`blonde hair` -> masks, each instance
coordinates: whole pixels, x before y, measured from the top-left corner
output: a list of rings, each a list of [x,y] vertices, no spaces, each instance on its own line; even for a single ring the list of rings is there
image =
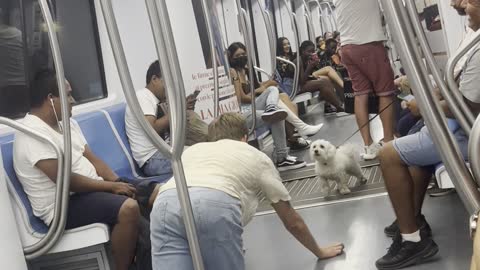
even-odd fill
[[[221,115],[211,123],[208,128],[208,141],[212,142],[224,139],[241,140],[244,136],[248,135],[248,130],[245,118],[238,113],[226,113]]]

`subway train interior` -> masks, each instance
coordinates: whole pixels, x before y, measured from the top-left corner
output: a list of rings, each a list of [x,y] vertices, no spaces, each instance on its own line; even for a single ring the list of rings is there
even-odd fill
[[[290,204],[303,218],[320,246],[339,241],[345,246],[343,252],[334,258],[319,261],[287,231],[269,201],[261,194],[254,217],[243,232],[244,269],[287,270],[297,269],[356,270],[409,268],[447,270],[478,269],[475,242],[480,195],[477,179],[480,175],[480,143],[480,122],[469,110],[459,91],[454,69],[460,59],[476,48],[480,34],[469,28],[469,22],[480,16],[480,0],[350,0],[14,0],[0,0],[0,217],[0,269],[117,269],[110,226],[103,223],[95,223],[71,229],[67,228],[68,205],[73,175],[72,150],[70,124],[80,130],[90,150],[122,179],[147,179],[132,152],[130,135],[126,129],[126,114],[132,113],[153,145],[171,161],[188,240],[193,269],[222,270],[208,267],[197,240],[202,230],[196,230],[194,218],[181,157],[191,142],[202,144],[201,131],[187,134],[192,122],[203,129],[224,113],[260,110],[256,85],[268,85],[280,94],[279,98],[290,110],[286,119],[295,118],[286,133],[292,164],[285,166],[275,161],[283,184],[290,194]],[[399,127],[413,97],[421,113],[413,124],[423,123],[428,129],[441,161],[434,165],[422,212],[430,224],[438,251],[406,265],[380,268],[375,262],[387,253],[396,252],[392,240],[384,231],[397,218],[388,192],[395,192],[393,184],[387,192],[384,175],[389,169],[377,155],[368,158],[370,143],[386,147],[384,114],[388,109],[394,116],[395,142],[408,134]],[[395,89],[391,103],[381,103],[382,95],[369,94],[366,121],[358,120],[353,74],[348,65],[344,64],[347,38],[342,30],[360,22],[349,20],[366,9],[349,9],[348,5],[368,5],[378,7],[368,11],[372,18],[380,18],[384,39],[379,40],[387,56],[386,65],[392,70]],[[20,133],[50,145],[59,160],[52,174],[55,178],[52,222],[48,227],[31,202],[43,194],[33,195],[17,173],[19,165],[14,164],[15,141]],[[66,78],[68,84],[56,79],[58,105],[47,103],[55,114],[60,142],[25,123],[34,110],[35,83],[38,73],[54,69],[56,78]],[[348,176],[346,182],[322,182],[317,166],[318,160],[310,151],[318,140],[326,140],[339,149],[348,144],[364,178]],[[169,138],[162,136],[144,119],[136,92],[145,90],[145,78],[150,65],[157,59],[161,68],[161,78],[166,90],[165,102],[157,107],[169,116]],[[275,160],[275,128],[262,124],[262,118],[248,121],[248,143]],[[468,139],[468,158],[464,158],[440,103],[435,97],[433,88],[439,88],[456,120]],[[306,55],[328,69],[319,76],[304,76],[310,66],[301,59]],[[360,129],[370,128],[372,142],[365,143]],[[239,57],[240,67],[250,80],[239,83]],[[68,117],[69,103],[73,103],[71,121],[57,121]],[[32,155],[40,155],[35,148],[22,147]],[[158,177],[155,183],[164,184],[171,177]],[[251,86],[239,95],[236,86]],[[373,73],[385,73],[373,65]],[[154,270],[164,269],[160,264],[154,264]],[[150,269],[137,265],[129,269]],[[194,114],[186,114],[187,106]],[[140,260],[138,251],[134,260]]]

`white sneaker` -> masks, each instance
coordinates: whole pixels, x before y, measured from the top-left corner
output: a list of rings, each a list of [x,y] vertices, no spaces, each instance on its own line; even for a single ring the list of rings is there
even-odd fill
[[[373,143],[369,146],[364,146],[365,152],[366,153],[362,154],[362,158],[365,160],[372,160],[376,158],[377,158],[378,153],[382,146],[382,144],[380,143]]]
[[[322,122],[322,124],[311,126],[313,125],[305,125],[303,128],[299,128],[298,130],[298,134],[304,137],[307,137],[312,136],[319,132],[321,128],[322,128],[324,124]]]

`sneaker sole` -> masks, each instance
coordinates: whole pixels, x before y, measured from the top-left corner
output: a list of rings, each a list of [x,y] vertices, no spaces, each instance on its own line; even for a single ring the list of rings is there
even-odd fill
[[[292,170],[301,168],[306,167],[306,163],[305,162],[300,164],[299,164],[286,167],[277,167],[277,170],[281,172],[284,171]]]
[[[387,266],[383,267],[381,266],[379,267],[376,263],[376,266],[378,270],[394,270],[399,269],[418,264],[434,256],[438,253],[439,249],[437,245],[432,241],[426,248],[412,257],[405,261],[396,265]]]
[[[288,115],[287,112],[283,111],[276,111],[276,112],[269,114],[265,114],[265,113],[261,115],[262,120],[268,123],[273,123],[284,120],[286,119]]]

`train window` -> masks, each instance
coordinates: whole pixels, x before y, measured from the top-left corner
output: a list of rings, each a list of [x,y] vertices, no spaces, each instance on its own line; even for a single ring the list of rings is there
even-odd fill
[[[29,94],[31,86],[31,81],[38,70],[49,68],[54,69],[53,61],[47,32],[38,2],[34,0],[1,0],[0,5],[0,115],[12,118],[22,117],[29,109]],[[102,58],[94,6],[94,0],[50,0],[49,4],[53,14],[65,71],[65,75],[74,89],[73,94],[78,104],[89,102],[107,97]]]

